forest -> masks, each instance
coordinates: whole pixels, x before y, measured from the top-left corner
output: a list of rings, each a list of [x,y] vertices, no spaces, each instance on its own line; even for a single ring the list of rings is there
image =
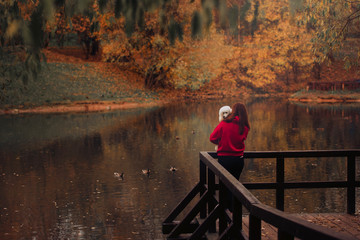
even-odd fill
[[[44,49],[64,49],[76,46],[80,48],[85,58],[115,65],[118,69],[137,74],[146,89],[182,89],[188,91],[197,91],[207,86],[215,88],[225,85],[238,91],[259,93],[274,92],[293,92],[303,88],[308,81],[335,81],[354,80],[358,75],[358,61],[360,56],[359,39],[360,1],[310,0],[181,0],[2,0],[0,4],[0,90],[0,101],[9,100],[8,90],[14,88],[18,82],[27,85],[37,81],[47,59]]]

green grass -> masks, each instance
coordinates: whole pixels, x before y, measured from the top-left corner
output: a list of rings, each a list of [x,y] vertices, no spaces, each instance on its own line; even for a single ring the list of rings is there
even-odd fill
[[[96,63],[75,64],[65,63],[43,63],[41,72],[37,79],[29,81],[28,84],[24,84],[18,74],[10,74],[0,76],[0,83],[8,82],[1,91],[0,107],[11,106],[35,106],[51,104],[68,103],[75,101],[118,101],[135,102],[152,100],[159,98],[155,92],[142,89],[134,89],[133,86],[124,79],[113,79],[93,70]],[[21,69],[21,66],[13,65],[14,69]]]

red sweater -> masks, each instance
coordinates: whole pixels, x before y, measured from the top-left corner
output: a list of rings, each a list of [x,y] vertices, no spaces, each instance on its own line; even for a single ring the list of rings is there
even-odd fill
[[[215,144],[218,144],[218,148],[217,153],[220,156],[243,156],[245,148],[244,142],[246,139],[248,134],[249,128],[245,126],[244,129],[243,134],[239,134],[239,125],[238,127],[239,118],[236,116],[233,121],[229,123],[224,121],[221,121],[211,134],[210,137],[210,141]]]

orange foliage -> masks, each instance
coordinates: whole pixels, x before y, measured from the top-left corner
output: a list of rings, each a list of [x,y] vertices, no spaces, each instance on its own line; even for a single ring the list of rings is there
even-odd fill
[[[29,21],[32,13],[37,8],[39,4],[39,0],[27,0],[25,1],[18,1],[18,6],[20,10],[20,13],[23,19]]]
[[[263,1],[258,10],[262,13],[259,20],[259,26],[253,37],[243,38],[241,43],[236,49],[235,57],[226,63],[223,75],[223,79],[232,79],[237,82],[239,86],[249,86],[255,89],[260,88],[265,88],[272,84],[284,91],[290,84],[295,84],[301,82],[308,77],[309,69],[313,61],[309,45],[310,36],[307,32],[305,28],[298,27],[286,7],[289,4],[284,0],[278,0],[274,1]],[[250,12],[247,17],[250,22],[252,17]]]

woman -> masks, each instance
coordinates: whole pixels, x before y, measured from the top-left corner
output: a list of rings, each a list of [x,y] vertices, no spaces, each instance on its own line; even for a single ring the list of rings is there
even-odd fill
[[[225,119],[219,123],[210,136],[210,141],[213,143],[218,145],[218,149],[217,152],[219,163],[233,175],[238,180],[244,166],[244,161],[243,156],[245,148],[244,140],[246,140],[250,127],[247,111],[245,105],[241,103],[235,103],[232,108],[232,113]]]
[[[241,103],[235,103],[232,108],[232,113],[225,119],[219,123],[210,136],[210,141],[213,143],[218,145],[217,154],[219,163],[227,170],[238,180],[239,178],[244,166],[244,161],[243,156],[245,148],[244,140],[246,140],[250,127],[247,111],[245,105]],[[228,199],[227,203],[227,207],[231,212],[233,211],[232,196],[231,192],[228,190],[226,194]]]

